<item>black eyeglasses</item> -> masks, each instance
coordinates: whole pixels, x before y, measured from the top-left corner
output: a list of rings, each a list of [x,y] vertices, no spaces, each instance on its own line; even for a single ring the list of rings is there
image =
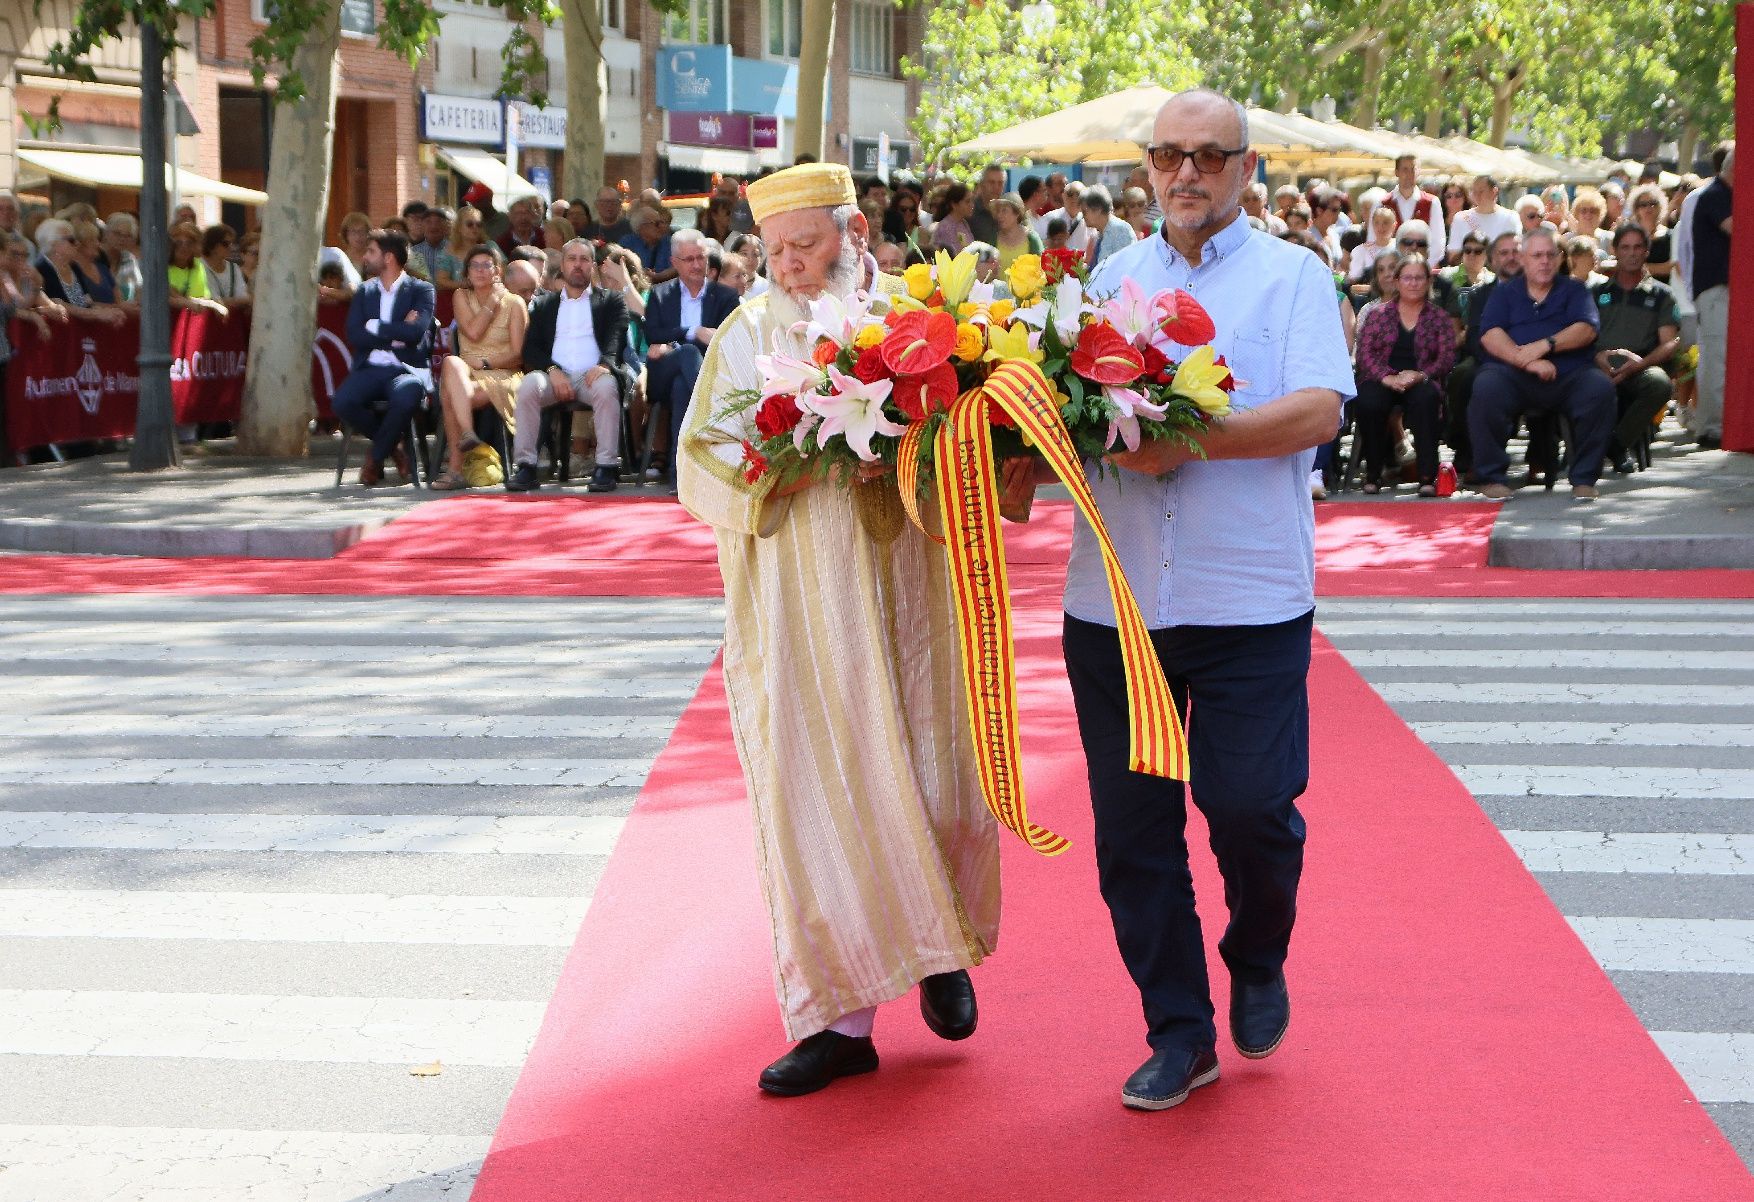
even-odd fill
[[[1212,175],[1222,172],[1231,158],[1245,154],[1248,147],[1229,150],[1209,147],[1201,148],[1190,152],[1171,145],[1148,145],[1145,150],[1151,164],[1159,170],[1171,174],[1178,172],[1185,161],[1191,158],[1198,173]]]
[[[1428,247],[1428,242],[1424,240],[1403,238],[1398,241],[1399,247],[1414,248],[1424,248]]]
[[[1466,255],[1481,255],[1485,253],[1485,248],[1480,246],[1463,247],[1461,254]]]

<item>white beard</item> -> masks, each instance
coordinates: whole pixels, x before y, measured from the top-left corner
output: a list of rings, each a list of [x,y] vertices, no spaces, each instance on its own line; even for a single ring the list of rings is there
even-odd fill
[[[775,282],[770,290],[770,306],[776,301],[782,301],[794,308],[803,320],[807,320],[809,304],[817,295],[826,294],[842,299],[851,296],[861,281],[863,259],[850,238],[844,238],[840,256],[830,270],[821,293],[806,294],[786,289]]]

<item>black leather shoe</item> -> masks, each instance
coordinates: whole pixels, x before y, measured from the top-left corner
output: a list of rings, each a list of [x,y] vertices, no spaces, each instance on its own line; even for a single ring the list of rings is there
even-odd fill
[[[792,1050],[769,1066],[760,1075],[759,1086],[763,1091],[780,1096],[800,1096],[821,1090],[838,1078],[875,1071],[880,1064],[871,1038],[854,1038],[832,1031],[823,1031],[800,1042]]]
[[[615,467],[601,466],[596,467],[587,486],[587,492],[598,493],[614,491],[617,487],[618,479],[618,471]]]
[[[1122,1103],[1129,1108],[1154,1111],[1172,1108],[1185,1101],[1193,1089],[1216,1081],[1219,1076],[1219,1067],[1214,1048],[1206,1048],[1193,1052],[1183,1049],[1159,1050],[1128,1078],[1122,1089]]]
[[[512,476],[506,487],[508,491],[517,492],[537,491],[541,486],[537,467],[533,464],[520,463],[516,465]]]
[[[1707,433],[1698,436],[1696,444],[1698,450],[1714,450],[1721,449],[1721,436]]]
[[[930,1030],[945,1040],[958,1041],[974,1034],[978,1019],[975,995],[970,977],[966,969],[927,976],[920,983],[920,1001],[922,1015]]]
[[[1623,453],[1614,461],[1612,466],[1615,473],[1622,475],[1634,474],[1638,469],[1631,456]]]
[[[1265,1058],[1279,1046],[1288,1029],[1290,1018],[1290,1002],[1282,971],[1270,982],[1258,985],[1246,984],[1232,977],[1230,1008],[1231,1033],[1237,1049],[1243,1056],[1253,1059]]]

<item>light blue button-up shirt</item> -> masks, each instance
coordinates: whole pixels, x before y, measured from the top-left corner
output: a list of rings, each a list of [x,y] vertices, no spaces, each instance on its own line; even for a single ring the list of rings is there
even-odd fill
[[[1134,472],[1087,465],[1087,473],[1111,538],[1148,627],[1272,624],[1300,617],[1314,606],[1314,515],[1309,483],[1314,448],[1278,458],[1188,462],[1161,480]],[[1230,402],[1236,410],[1259,406],[1300,388],[1326,388],[1350,399],[1355,390],[1332,274],[1309,250],[1252,230],[1241,212],[1203,246],[1201,265],[1194,267],[1157,234],[1107,257],[1092,277],[1091,291],[1099,297],[1114,293],[1129,276],[1149,295],[1164,289],[1181,288],[1197,298],[1216,323],[1215,350],[1226,358],[1238,383]],[[1116,623],[1095,534],[1080,515],[1077,519],[1064,599],[1068,615],[1112,627]]]

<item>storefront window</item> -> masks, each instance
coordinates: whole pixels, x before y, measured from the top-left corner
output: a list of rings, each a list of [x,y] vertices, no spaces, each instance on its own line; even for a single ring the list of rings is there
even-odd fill
[[[854,0],[852,7],[852,69],[859,73],[889,77],[894,75],[893,33],[894,17],[892,6],[880,0]]]
[[[667,14],[664,20],[663,41],[675,43],[711,44],[728,42],[727,0],[689,0],[686,9],[679,13]]]

